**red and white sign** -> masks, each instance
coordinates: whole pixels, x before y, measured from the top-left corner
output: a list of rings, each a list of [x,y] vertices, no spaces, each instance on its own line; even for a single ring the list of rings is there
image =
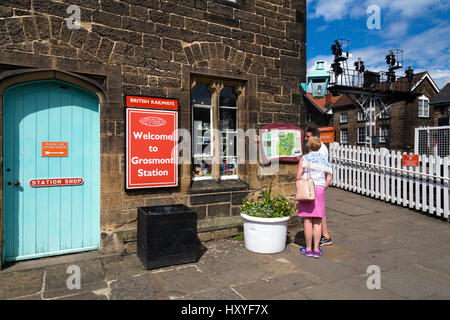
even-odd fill
[[[44,157],[67,157],[68,155],[68,142],[61,142],[43,141],[41,144],[41,156]]]
[[[82,185],[84,182],[82,178],[47,178],[43,179],[31,179],[29,183],[31,187],[40,187],[59,186],[65,186]]]
[[[150,97],[130,96],[126,96],[126,107],[148,108],[155,109],[178,110],[178,101],[175,99],[158,98]]]
[[[126,189],[161,187],[170,187],[178,185],[178,152],[177,143],[178,111],[155,110],[126,108],[126,146],[127,150],[126,171]]]
[[[410,155],[404,154],[402,157],[403,166],[413,166],[418,167],[419,165],[419,156],[418,154]]]

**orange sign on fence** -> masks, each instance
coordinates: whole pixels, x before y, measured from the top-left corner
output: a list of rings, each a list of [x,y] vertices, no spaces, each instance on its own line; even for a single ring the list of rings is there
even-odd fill
[[[417,154],[411,155],[405,154],[402,156],[402,160],[403,166],[413,166],[418,167],[419,165],[419,155]]]
[[[322,128],[318,128],[320,132],[320,138],[323,143],[330,143],[335,141],[334,127],[320,127]]]

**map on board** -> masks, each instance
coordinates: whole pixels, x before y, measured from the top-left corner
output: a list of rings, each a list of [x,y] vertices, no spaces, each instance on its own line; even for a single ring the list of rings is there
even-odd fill
[[[294,130],[284,129],[286,130],[274,130],[262,133],[261,139],[263,150],[267,159],[270,161],[271,160],[282,157],[291,158],[295,158],[301,156],[302,152],[301,145],[302,144],[301,135],[300,131]]]

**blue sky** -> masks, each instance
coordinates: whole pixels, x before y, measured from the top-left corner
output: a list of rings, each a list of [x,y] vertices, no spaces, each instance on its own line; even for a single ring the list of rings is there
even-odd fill
[[[440,89],[450,81],[450,0],[307,0],[307,48],[308,72],[312,71],[317,60],[325,60],[328,70],[333,60],[330,48],[334,40],[342,38],[350,40],[349,50],[354,57],[349,60],[348,67],[353,67],[353,61],[360,56],[365,63],[366,69],[377,71],[387,71],[387,66],[384,60],[390,49],[400,49],[404,51],[404,69],[397,70],[396,74],[403,76],[406,68],[411,65],[415,72],[428,71]],[[377,6],[380,10],[380,29],[374,29],[370,30],[367,26],[367,21],[372,14],[366,10],[373,5]]]

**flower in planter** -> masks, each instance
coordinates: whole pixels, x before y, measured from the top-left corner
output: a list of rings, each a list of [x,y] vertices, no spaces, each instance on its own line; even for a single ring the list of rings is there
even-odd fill
[[[291,215],[293,211],[293,206],[289,205],[288,200],[283,196],[279,194],[272,196],[270,187],[269,191],[265,190],[263,191],[261,196],[255,201],[254,199],[249,200],[248,198],[244,199],[242,205],[240,209],[241,213],[251,216],[263,218],[272,218],[287,217]]]

